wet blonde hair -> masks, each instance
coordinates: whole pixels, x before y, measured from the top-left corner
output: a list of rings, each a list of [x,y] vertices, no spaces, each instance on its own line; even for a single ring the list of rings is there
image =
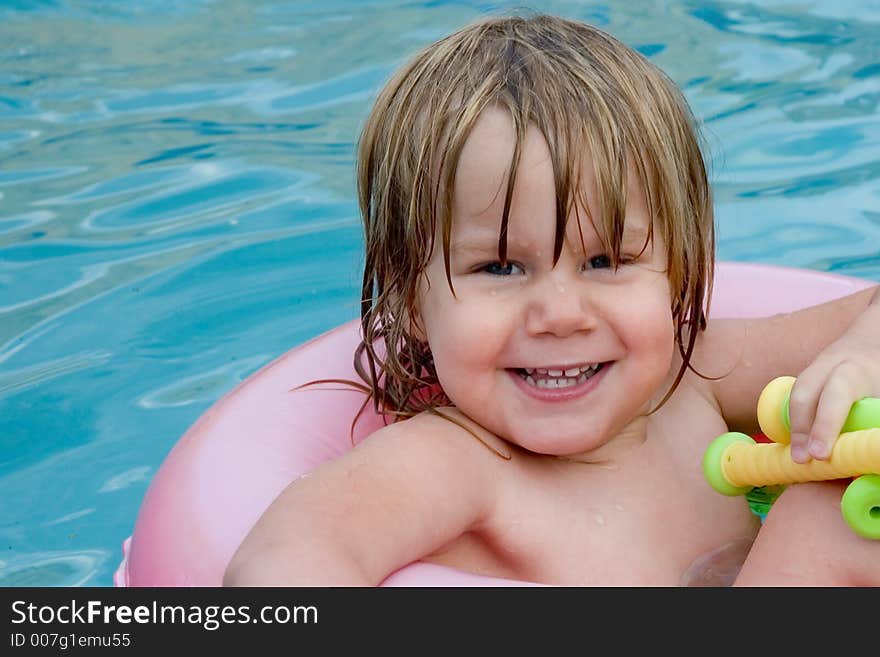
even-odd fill
[[[438,222],[448,283],[451,289],[449,244],[454,181],[460,153],[481,112],[490,106],[504,109],[511,115],[517,139],[510,167],[499,239],[499,260],[506,262],[508,216],[519,158],[528,126],[538,128],[549,146],[556,184],[556,217],[554,263],[559,259],[569,209],[587,206],[579,177],[586,153],[592,158],[599,216],[589,216],[616,268],[625,218],[628,162],[632,163],[644,189],[649,212],[664,238],[677,345],[683,358],[683,366],[661,404],[673,393],[688,366],[698,330],[704,329],[713,276],[714,236],[711,196],[693,117],[682,93],[665,74],[641,55],[605,32],[583,23],[545,15],[490,18],[468,25],[424,49],[398,71],[380,93],[361,133],[358,156],[358,192],[365,233],[365,256],[361,308],[362,340],[355,355],[355,367],[365,382],[376,411],[404,418],[449,402],[439,385],[429,347],[414,330],[419,282],[431,256]]]

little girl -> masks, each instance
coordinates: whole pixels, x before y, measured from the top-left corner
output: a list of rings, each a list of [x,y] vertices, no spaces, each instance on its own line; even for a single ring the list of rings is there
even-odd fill
[[[489,19],[468,26],[425,49],[386,85],[367,120],[360,142],[358,175],[366,248],[362,309],[363,342],[355,359],[376,407],[392,420],[348,453],[287,486],[253,528],[226,569],[226,585],[375,585],[409,562],[423,560],[485,575],[560,585],[673,585],[692,582],[731,583],[761,525],[742,499],[720,496],[705,483],[699,465],[708,442],[728,429],[756,433],[756,400],[765,383],[782,373],[800,375],[791,399],[794,458],[826,458],[851,403],[863,396],[880,394],[880,297],[874,289],[800,312],[766,319],[706,321],[714,258],[713,214],[709,186],[690,111],[676,86],[644,57],[593,26],[547,16]],[[759,562],[747,562],[743,576],[770,577],[773,542]],[[800,513],[795,491],[778,502]],[[709,571],[730,573],[724,582],[706,578]]]

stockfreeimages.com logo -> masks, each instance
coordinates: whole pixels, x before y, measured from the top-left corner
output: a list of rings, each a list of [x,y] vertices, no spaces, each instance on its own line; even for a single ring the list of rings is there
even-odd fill
[[[149,605],[105,605],[101,600],[91,600],[83,604],[73,600],[68,604],[56,605],[38,605],[19,600],[12,603],[12,624],[109,624],[113,623],[126,624],[187,624],[200,625],[211,632],[224,624],[262,623],[267,624],[318,624],[318,612],[315,606],[264,606],[252,615],[250,606],[192,605],[160,605],[156,600]]]

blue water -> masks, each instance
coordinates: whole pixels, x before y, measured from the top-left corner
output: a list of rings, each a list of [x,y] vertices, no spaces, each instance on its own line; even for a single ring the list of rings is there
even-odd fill
[[[356,315],[361,245],[353,173],[356,132],[380,83],[411,51],[480,15],[521,2],[340,0],[265,2],[255,0],[21,1],[0,4],[0,585],[108,585],[148,484],[171,445],[208,406],[251,372],[296,344]],[[628,2],[533,2],[532,7],[597,23],[649,56],[683,87],[704,127],[716,195],[720,258],[789,265],[880,279],[880,1]]]

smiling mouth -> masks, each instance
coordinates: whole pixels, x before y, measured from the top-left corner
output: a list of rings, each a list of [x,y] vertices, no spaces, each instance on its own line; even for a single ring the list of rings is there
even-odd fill
[[[511,370],[518,375],[528,384],[537,388],[546,389],[556,389],[572,387],[585,382],[605,367],[608,363],[596,363],[567,369],[521,368],[515,368]]]

